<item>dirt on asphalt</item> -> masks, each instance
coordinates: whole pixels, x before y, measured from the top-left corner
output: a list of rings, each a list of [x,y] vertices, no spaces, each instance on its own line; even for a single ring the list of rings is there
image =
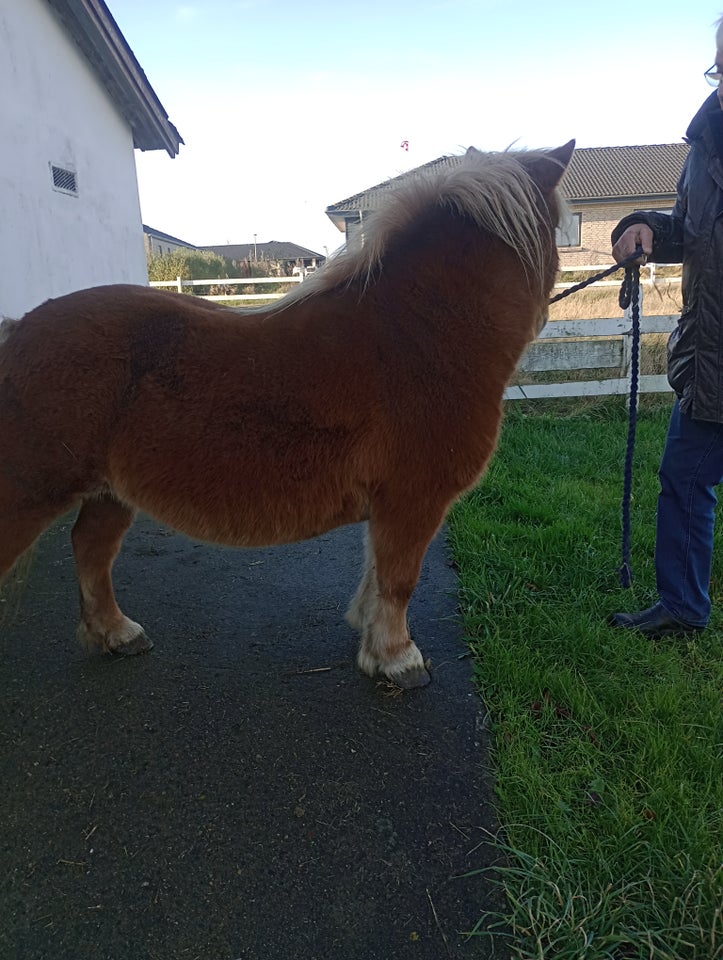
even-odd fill
[[[198,544],[141,517],[128,534],[114,574],[120,606],[143,625],[156,647],[149,655],[131,658],[89,656],[76,644],[77,594],[69,536],[72,518],[66,518],[43,537],[16,616],[0,628],[0,960],[442,960],[507,956],[500,942],[464,936],[487,910],[500,909],[499,893],[482,872],[497,857],[487,838],[495,830],[484,718],[457,616],[456,580],[441,534],[430,548],[409,614],[414,639],[432,665],[432,685],[403,695],[358,673],[354,662],[357,640],[343,617],[362,567],[361,529],[351,526],[301,544],[254,551],[227,550]]]

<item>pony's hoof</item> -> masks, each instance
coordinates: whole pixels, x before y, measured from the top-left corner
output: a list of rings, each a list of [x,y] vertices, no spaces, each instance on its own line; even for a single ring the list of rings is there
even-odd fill
[[[153,648],[153,643],[147,636],[141,625],[124,617],[121,626],[111,630],[92,629],[86,622],[81,622],[78,629],[78,638],[87,650],[122,656],[132,656],[146,653]]]
[[[144,630],[141,627],[141,632],[131,639],[122,643],[115,647],[109,647],[109,652],[115,655],[126,656],[133,656],[147,653],[153,648],[154,644],[147,636]]]
[[[424,666],[413,666],[402,673],[389,677],[392,682],[403,689],[411,689],[423,687],[427,685],[431,682],[431,676]]]
[[[363,672],[372,677],[381,675],[387,681],[403,689],[412,689],[429,685],[431,678],[421,654],[417,647],[412,642],[403,653],[393,661],[383,661],[369,653],[368,648],[362,643],[357,660],[358,666]]]

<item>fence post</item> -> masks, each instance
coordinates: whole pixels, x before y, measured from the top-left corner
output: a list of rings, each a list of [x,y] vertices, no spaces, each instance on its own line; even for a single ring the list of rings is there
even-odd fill
[[[178,275],[176,279],[177,281],[177,292],[179,293],[183,293],[183,285],[182,278]]]
[[[630,369],[632,346],[632,313],[633,305],[632,302],[625,308],[624,315],[625,320],[630,323],[630,330],[624,334],[620,377],[630,378]],[[643,316],[643,287],[641,283],[639,287],[639,316],[641,323]]]

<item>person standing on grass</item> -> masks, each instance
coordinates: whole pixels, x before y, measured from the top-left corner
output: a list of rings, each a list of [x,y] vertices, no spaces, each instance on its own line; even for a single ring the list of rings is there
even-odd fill
[[[715,486],[723,482],[723,16],[716,23],[716,59],[704,77],[715,89],[692,120],[685,136],[691,147],[678,184],[676,203],[670,215],[654,211],[637,212],[622,219],[612,233],[613,255],[618,262],[632,255],[639,244],[644,253],[639,262],[682,263],[683,311],[668,344],[668,380],[676,395],[666,443],[659,470],[660,491],[657,508],[655,561],[658,602],[643,611],[612,614],[608,623],[619,628],[634,630],[653,638],[701,631],[708,623],[711,607],[709,592],[713,547]]]

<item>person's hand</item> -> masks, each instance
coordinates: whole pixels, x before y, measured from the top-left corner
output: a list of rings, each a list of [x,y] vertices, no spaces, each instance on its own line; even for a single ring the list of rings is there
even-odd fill
[[[621,262],[634,254],[637,246],[642,247],[643,255],[635,262],[639,264],[646,264],[648,256],[652,253],[653,245],[653,231],[646,223],[637,223],[627,228],[619,238],[611,250],[616,262]]]

